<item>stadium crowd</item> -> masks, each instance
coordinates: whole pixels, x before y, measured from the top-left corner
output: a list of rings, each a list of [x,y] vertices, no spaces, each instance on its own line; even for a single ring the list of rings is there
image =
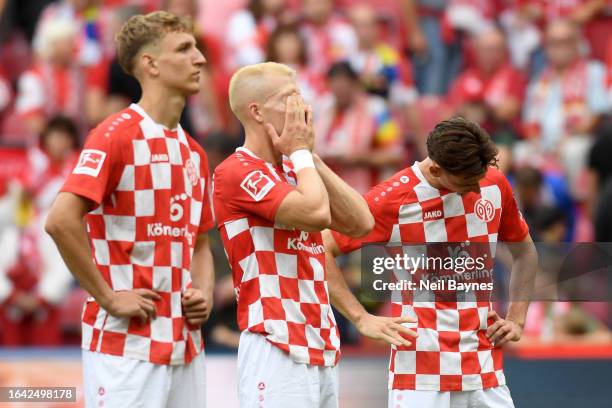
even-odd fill
[[[425,137],[436,122],[458,114],[478,123],[488,131],[499,148],[499,166],[513,183],[518,203],[536,241],[546,243],[612,241],[612,165],[608,155],[612,155],[612,0],[229,0],[221,2],[210,0],[0,0],[0,346],[52,346],[78,343],[81,305],[87,294],[78,288],[50,238],[43,232],[43,220],[66,175],[71,171],[86,135],[101,119],[140,99],[140,85],[119,67],[112,37],[130,16],[158,9],[194,17],[198,42],[207,60],[200,93],[190,99],[180,123],[207,151],[212,169],[241,144],[244,136],[228,105],[228,80],[238,67],[268,60],[287,64],[296,70],[303,98],[315,108],[316,152],[360,194],[406,165],[425,156]],[[525,333],[541,341],[568,339],[577,341],[609,339],[610,313],[607,303],[538,303],[533,305]],[[214,313],[205,330],[208,345],[234,349],[238,343],[233,287],[220,238],[213,236],[217,279]],[[348,278],[358,291],[359,269],[350,259],[345,261]],[[344,343],[361,341],[346,323],[338,319]]]

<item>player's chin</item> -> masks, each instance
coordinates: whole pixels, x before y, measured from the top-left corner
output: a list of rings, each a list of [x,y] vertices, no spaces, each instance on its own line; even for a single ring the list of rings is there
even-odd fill
[[[197,94],[200,90],[200,81],[198,80],[191,80],[191,81],[184,83],[182,89],[183,87],[183,93],[186,95],[192,95]]]

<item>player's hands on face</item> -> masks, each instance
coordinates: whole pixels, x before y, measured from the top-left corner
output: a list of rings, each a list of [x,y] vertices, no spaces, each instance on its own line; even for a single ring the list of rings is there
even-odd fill
[[[264,125],[267,133],[276,149],[281,153],[287,156],[298,150],[305,149],[312,151],[314,143],[314,132],[312,122],[312,108],[305,105],[298,94],[294,93],[287,97],[285,120],[284,126],[280,136],[269,122]]]
[[[132,290],[114,292],[108,305],[101,305],[110,315],[123,318],[134,317],[139,318],[143,324],[156,317],[156,307],[153,301],[162,299],[159,295],[153,291],[148,289],[136,289]]]
[[[377,316],[367,313],[356,322],[356,327],[361,334],[372,339],[385,341],[390,344],[397,346],[404,346],[409,347],[412,343],[404,337],[416,338],[418,333],[402,325],[402,323],[414,323],[417,321],[410,317],[389,317]]]
[[[494,323],[488,327],[486,334],[490,341],[497,347],[501,346],[509,341],[517,341],[521,339],[523,328],[516,322],[509,319],[503,319],[498,315],[496,311],[492,310],[488,312],[488,318],[494,319]]]
[[[187,323],[194,326],[201,326],[207,321],[211,313],[213,301],[212,294],[206,294],[198,288],[188,288],[182,295],[183,314],[187,319]]]

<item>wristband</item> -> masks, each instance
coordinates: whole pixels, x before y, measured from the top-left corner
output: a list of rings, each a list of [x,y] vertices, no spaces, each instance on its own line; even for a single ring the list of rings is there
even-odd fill
[[[296,174],[301,170],[305,168],[315,168],[313,157],[310,151],[306,149],[301,149],[293,152],[289,157],[292,163]]]

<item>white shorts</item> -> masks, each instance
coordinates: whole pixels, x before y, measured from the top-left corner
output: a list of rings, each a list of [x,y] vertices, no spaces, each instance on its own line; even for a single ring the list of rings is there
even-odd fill
[[[326,367],[296,363],[283,351],[269,342],[263,335],[243,331],[240,338],[237,367],[238,371],[238,395],[241,408],[337,408],[339,383],[337,367]]]
[[[415,407],[422,408],[515,408],[508,387],[505,385],[496,387],[482,390],[466,391],[448,391],[444,392],[432,391],[398,390],[390,390],[389,395],[388,408],[411,408]]]
[[[92,408],[205,408],[206,404],[205,358],[203,351],[187,365],[161,365],[139,360],[83,350],[83,367],[85,408]]]

